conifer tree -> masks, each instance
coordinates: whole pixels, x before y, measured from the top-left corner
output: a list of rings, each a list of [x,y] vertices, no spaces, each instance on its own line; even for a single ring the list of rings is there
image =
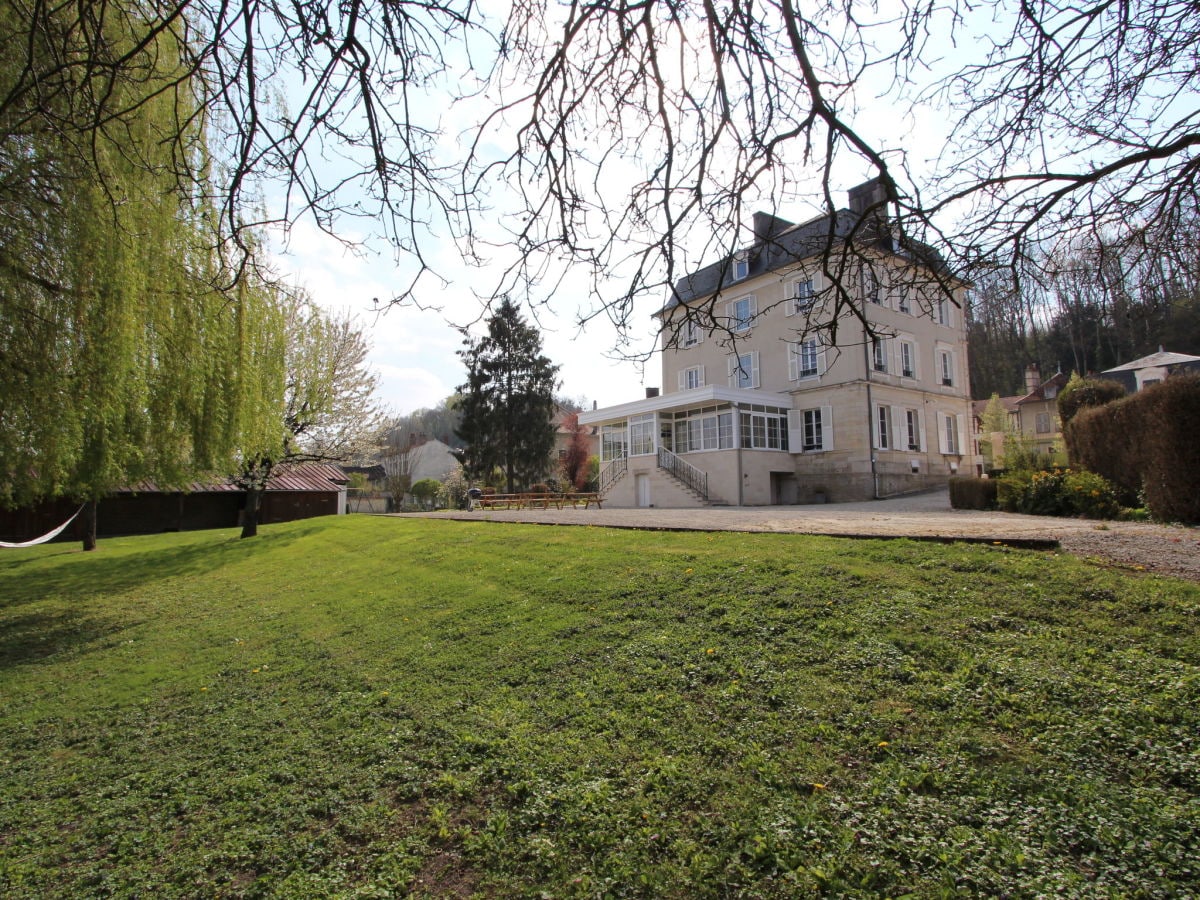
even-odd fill
[[[462,420],[456,434],[468,444],[463,454],[463,467],[472,478],[485,478],[497,469],[503,471],[508,492],[513,492],[518,484],[528,485],[545,475],[554,443],[553,412],[558,369],[542,352],[542,340],[537,328],[526,323],[515,304],[505,297],[487,323],[487,335],[475,341],[467,337],[459,354],[467,366],[467,382],[459,388]]]

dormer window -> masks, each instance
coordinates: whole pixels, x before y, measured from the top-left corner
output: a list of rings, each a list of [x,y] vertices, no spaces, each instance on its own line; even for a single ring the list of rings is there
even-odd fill
[[[734,255],[733,264],[732,281],[740,281],[746,279],[749,274],[749,255],[747,251],[740,251]]]

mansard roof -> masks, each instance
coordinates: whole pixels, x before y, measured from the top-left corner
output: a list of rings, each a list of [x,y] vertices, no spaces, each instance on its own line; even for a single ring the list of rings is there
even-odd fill
[[[815,257],[827,250],[836,252],[850,240],[861,249],[872,249],[889,254],[903,255],[943,275],[949,275],[943,257],[931,247],[913,242],[898,246],[885,219],[875,212],[869,212],[865,222],[863,213],[841,208],[831,215],[821,215],[801,224],[795,224],[768,213],[754,213],[754,243],[749,247],[738,251],[679,279],[676,283],[670,299],[655,315],[662,315],[676,306],[729,289],[750,279]],[[735,262],[743,253],[750,266],[745,278],[734,278]]]

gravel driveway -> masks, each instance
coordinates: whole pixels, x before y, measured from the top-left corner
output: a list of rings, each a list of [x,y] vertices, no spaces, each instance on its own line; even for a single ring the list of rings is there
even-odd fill
[[[1131,522],[1105,522],[950,509],[947,490],[880,501],[803,506],[715,507],[699,509],[602,509],[447,511],[406,515],[465,520],[677,530],[704,530],[802,533],[870,537],[905,537],[949,540],[996,541],[1021,546],[1063,550],[1105,564],[1200,581],[1200,528]]]

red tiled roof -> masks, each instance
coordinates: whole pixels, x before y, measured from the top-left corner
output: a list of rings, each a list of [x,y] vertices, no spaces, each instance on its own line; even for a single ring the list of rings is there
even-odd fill
[[[1027,402],[1040,401],[1046,400],[1046,388],[1052,386],[1056,389],[1055,394],[1067,385],[1068,379],[1064,373],[1060,372],[1043,382],[1036,388],[1026,395],[1016,400],[1018,404]]]

